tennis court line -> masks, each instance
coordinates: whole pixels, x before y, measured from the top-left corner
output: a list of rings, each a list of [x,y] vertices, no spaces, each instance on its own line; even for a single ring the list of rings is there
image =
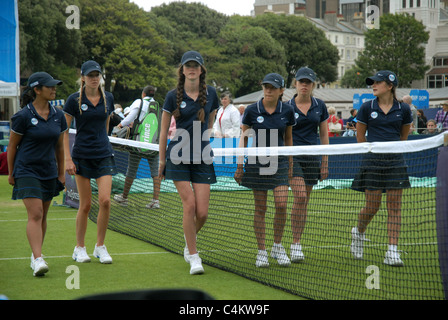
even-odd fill
[[[72,217],[74,218],[47,218],[47,221],[54,221],[71,220],[76,220],[76,217]],[[29,220],[27,219],[15,219],[11,220],[9,219],[7,220],[0,220],[0,224],[2,222],[26,222]]]
[[[166,254],[173,253],[166,251],[164,252],[145,252],[123,253],[112,253],[112,256],[141,255]],[[346,248],[351,246],[349,245],[335,245],[333,246],[305,246],[301,248],[306,249],[315,249],[342,248]],[[429,242],[425,243],[405,243],[399,245],[401,246],[408,246],[431,245],[437,245],[437,242]],[[0,261],[23,260],[26,259],[30,259],[29,255],[28,257],[18,257],[4,258],[0,258]],[[60,256],[45,256],[46,259],[59,258],[71,258],[73,255],[64,255]],[[378,243],[376,244],[365,244],[364,247],[375,247],[386,246],[386,243],[382,244]],[[240,249],[220,250],[223,251],[242,251],[253,250],[246,247],[246,249]],[[206,250],[202,252],[208,251],[211,252],[215,252],[218,250]],[[88,255],[93,256],[94,255]]]
[[[168,252],[144,252],[124,253],[114,253],[110,254],[113,256],[117,256],[136,255],[150,255],[161,254],[165,254],[172,253],[167,251]],[[30,256],[26,257],[16,257],[4,258],[0,258],[0,261],[2,261],[23,260],[30,259]],[[72,255],[51,256],[49,256],[43,255],[45,259],[47,259],[72,258]],[[93,254],[88,256],[93,257]]]

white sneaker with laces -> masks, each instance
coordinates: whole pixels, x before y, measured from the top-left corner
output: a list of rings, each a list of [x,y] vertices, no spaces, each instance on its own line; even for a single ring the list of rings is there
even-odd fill
[[[291,243],[290,253],[292,262],[300,262],[304,260],[304,254],[303,254],[301,245],[298,243],[293,243],[292,245]]]
[[[269,267],[268,254],[266,250],[258,250],[258,252],[256,260],[256,267],[260,268],[264,268]]]
[[[114,200],[119,203],[119,204],[123,206],[127,206],[128,204],[128,199],[123,197],[123,194],[118,194],[114,196]]]
[[[359,232],[357,228],[358,227],[353,227],[351,233],[352,235],[351,252],[355,259],[362,259],[363,257],[363,244],[365,240],[365,234]]]
[[[33,261],[33,276],[43,276],[49,269],[47,264],[43,258],[41,257],[37,258]]]
[[[204,269],[202,265],[202,261],[198,254],[197,253],[189,256],[190,266],[190,273],[191,275],[202,274],[204,273]]]
[[[292,263],[291,262],[285,251],[284,247],[280,244],[274,243],[274,244],[271,250],[271,257],[275,259],[276,259],[280,266],[288,266]]]
[[[151,209],[158,209],[160,208],[160,204],[159,200],[154,200],[154,198],[151,202],[146,205],[146,208]]]
[[[76,262],[83,263],[90,262],[91,260],[86,251],[86,249],[85,247],[81,247],[75,246],[75,248],[72,257]]]
[[[95,248],[93,254],[96,258],[99,258],[101,263],[104,264],[110,264],[112,263],[112,259],[108,252],[106,247],[105,245],[99,246],[98,247],[95,243]]]
[[[34,263],[35,257],[34,259],[34,255],[32,252],[30,260],[31,261],[30,265],[31,269],[35,270],[34,269]],[[45,255],[41,254],[41,257],[44,258],[44,256]],[[45,261],[45,262],[47,265],[49,264]]]
[[[385,264],[392,266],[403,266],[404,264],[400,257],[400,255],[398,251],[387,250],[384,261],[384,265]]]

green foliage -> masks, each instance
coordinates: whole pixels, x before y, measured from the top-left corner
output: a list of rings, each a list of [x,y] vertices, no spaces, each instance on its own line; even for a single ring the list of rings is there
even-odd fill
[[[200,3],[173,2],[152,8],[151,12],[146,12],[128,0],[66,0],[21,0],[19,4],[21,63],[22,76],[26,76],[36,71],[46,71],[64,81],[64,87],[59,89],[58,98],[77,90],[76,82],[82,62],[94,58],[104,69],[106,89],[113,92],[117,102],[124,104],[131,102],[144,86],[151,84],[158,88],[157,97],[161,102],[167,91],[176,85],[176,69],[183,53],[188,50],[197,50],[203,55],[208,71],[207,81],[219,90],[230,90],[234,96],[240,96],[260,89],[260,82],[266,73],[279,72],[290,83],[297,69],[305,64],[314,68],[321,81],[331,82],[336,78],[337,51],[319,30],[304,18],[266,14],[256,18],[235,15],[230,17],[211,9]],[[70,14],[65,14],[66,6],[75,4],[80,8],[80,30],[66,28],[66,20]]]
[[[373,29],[366,32],[365,45],[365,49],[356,62],[356,67],[348,71],[345,75],[342,80],[343,85],[354,87],[358,85],[355,81],[357,72],[360,72],[364,79],[379,70],[390,70],[396,73],[398,77],[400,87],[409,87],[413,80],[424,79],[425,72],[430,68],[425,63],[425,49],[424,45],[428,42],[429,34],[425,29],[424,25],[408,14],[388,14],[381,16],[380,29]]]
[[[30,73],[40,71],[45,71],[50,72],[58,63],[62,63],[72,66],[79,64],[82,55],[85,51],[85,46],[81,39],[81,34],[80,30],[66,28],[65,23],[68,16],[65,13],[65,8],[69,5],[80,5],[78,0],[69,1],[46,0],[20,0],[18,4],[20,32],[20,51],[21,71]]]
[[[259,26],[269,31],[272,37],[278,41],[284,48],[286,56],[285,67],[288,73],[287,80],[289,84],[294,78],[296,72],[300,67],[307,66],[313,69],[321,82],[331,82],[337,80],[337,64],[339,60],[339,55],[338,51],[325,36],[324,32],[316,27],[304,17],[280,15],[268,13],[256,17],[253,22],[253,25]]]

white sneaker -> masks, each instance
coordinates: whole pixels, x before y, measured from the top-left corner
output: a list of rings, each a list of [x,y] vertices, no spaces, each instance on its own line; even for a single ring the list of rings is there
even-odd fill
[[[91,260],[86,251],[86,248],[84,247],[79,247],[75,246],[75,248],[72,257],[76,262],[83,263],[90,262]]]
[[[271,257],[275,259],[276,259],[280,266],[288,266],[292,263],[291,262],[285,251],[284,247],[280,244],[277,244],[275,242],[271,250]]]
[[[151,202],[146,205],[146,208],[151,209],[158,209],[160,208],[160,204],[159,200],[154,200],[154,198]]]
[[[43,258],[41,256],[33,261],[33,276],[43,276],[49,269],[47,264]]]
[[[101,246],[97,246],[95,243],[95,248],[93,254],[96,258],[99,258],[101,263],[104,264],[110,264],[112,263],[112,259],[108,252],[106,247],[105,245]]]
[[[34,263],[35,257],[34,259],[34,255],[32,252],[30,260],[31,261],[30,265],[31,269],[35,270],[34,269]],[[41,257],[44,258],[44,256],[45,255],[41,254]],[[45,262],[47,265],[49,264],[45,261]]]
[[[258,252],[255,266],[259,268],[264,268],[269,267],[268,254],[266,250],[258,250]]]
[[[386,253],[384,261],[384,265],[385,264],[392,266],[403,266],[404,264],[402,260],[400,258],[400,254],[396,251],[388,250]]]
[[[119,204],[123,206],[127,206],[128,204],[128,199],[123,197],[123,194],[118,194],[114,196],[114,200],[119,203]]]
[[[358,227],[353,227],[351,233],[352,235],[351,252],[355,259],[362,259],[363,257],[363,244],[365,240],[365,234],[359,232],[357,228]]]
[[[184,250],[184,258],[187,263],[190,263],[190,257],[189,250],[187,245],[185,245]]]
[[[304,254],[303,254],[301,245],[298,243],[293,243],[292,245],[291,243],[290,253],[292,262],[300,262],[304,260]]]
[[[198,254],[197,253],[189,256],[190,266],[190,273],[191,275],[202,274],[204,273],[204,269],[202,265],[202,261]]]

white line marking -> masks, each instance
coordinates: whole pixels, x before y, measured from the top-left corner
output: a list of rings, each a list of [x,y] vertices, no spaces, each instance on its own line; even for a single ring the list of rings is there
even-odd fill
[[[135,255],[146,255],[163,254],[167,254],[172,252],[136,252],[134,253],[111,253],[111,256],[116,256]],[[4,258],[0,258],[0,261],[20,260],[30,259],[30,256],[26,257],[18,257]],[[72,258],[72,255],[51,256],[49,256],[43,255],[45,259],[62,258]],[[92,257],[94,256],[92,255],[88,255]]]

